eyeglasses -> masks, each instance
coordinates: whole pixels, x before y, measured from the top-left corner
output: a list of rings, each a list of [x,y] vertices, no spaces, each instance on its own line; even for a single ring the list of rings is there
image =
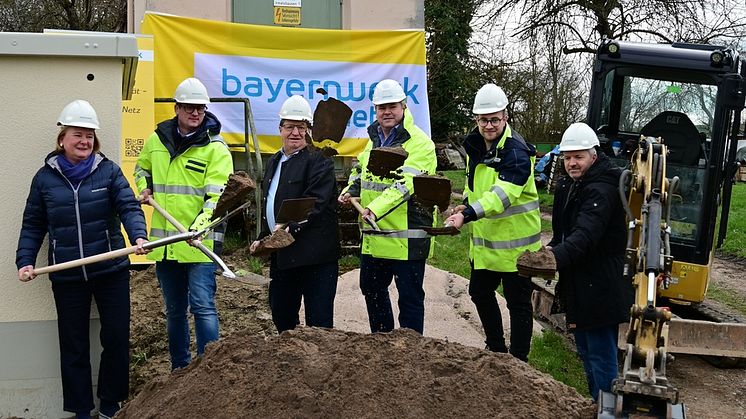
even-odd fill
[[[282,128],[288,132],[292,133],[296,128],[300,134],[302,135],[306,133],[308,129],[306,125],[299,125],[285,124],[280,126]]]
[[[186,113],[190,114],[194,112],[196,110],[198,114],[204,114],[207,109],[206,105],[184,104],[179,104],[179,107],[183,109]]]
[[[477,119],[478,126],[485,127],[489,124],[490,124],[494,127],[496,127],[498,123],[503,122],[501,121],[505,118],[499,118],[495,117],[490,119],[482,118]]]

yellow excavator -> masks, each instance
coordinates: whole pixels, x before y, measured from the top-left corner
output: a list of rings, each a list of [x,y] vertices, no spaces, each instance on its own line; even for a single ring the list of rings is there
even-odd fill
[[[635,286],[635,301],[631,308],[629,324],[620,336],[623,363],[610,393],[603,393],[599,401],[598,418],[686,418],[686,410],[677,390],[666,378],[666,364],[674,354],[695,354],[716,357],[746,358],[746,326],[739,318],[715,311],[704,303],[711,271],[714,250],[725,239],[733,180],[737,171],[736,152],[746,89],[746,60],[733,49],[720,46],[678,43],[654,44],[606,40],[599,45],[594,65],[587,119],[587,123],[597,131],[602,149],[624,169],[619,188],[627,213],[628,237],[624,275]],[[681,307],[701,309],[709,315],[705,320],[684,319],[676,314]],[[545,316],[552,314],[545,298],[534,298],[538,309]]]

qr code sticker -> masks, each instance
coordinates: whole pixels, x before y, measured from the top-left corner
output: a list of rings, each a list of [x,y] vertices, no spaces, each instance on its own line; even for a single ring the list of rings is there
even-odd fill
[[[138,157],[144,145],[144,138],[125,138],[125,157]]]

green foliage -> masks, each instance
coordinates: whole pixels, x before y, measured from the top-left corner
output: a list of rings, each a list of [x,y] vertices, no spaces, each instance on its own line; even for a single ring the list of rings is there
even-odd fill
[[[244,248],[248,246],[246,239],[242,237],[240,231],[236,230],[227,230],[224,236],[223,247],[223,253],[229,254],[239,249]]]
[[[554,197],[552,193],[547,192],[546,188],[542,188],[538,190],[539,196],[540,208],[542,212],[547,212],[551,214],[553,205]]]
[[[339,269],[340,275],[349,271],[359,268],[360,260],[358,256],[354,255],[344,255],[339,260]]]
[[[586,380],[582,361],[566,339],[560,335],[552,331],[545,329],[541,336],[534,336],[529,356],[529,364],[538,370],[550,375],[555,379],[567,385],[576,389],[582,395],[589,397],[589,393]]]
[[[442,175],[448,178],[451,182],[451,188],[453,192],[459,193],[463,193],[466,180],[465,170],[451,170],[442,172]]]
[[[265,262],[263,259],[259,258],[252,257],[248,257],[248,270],[254,274],[263,275],[263,268],[265,264]]]
[[[429,264],[443,270],[457,274],[465,278],[469,278],[470,268],[468,256],[469,242],[469,235],[466,231],[462,231],[462,233],[456,236],[442,236],[436,237],[433,257],[428,260]]]
[[[464,64],[470,60],[469,42],[472,32],[471,21],[476,9],[475,0],[426,0],[424,4],[427,55],[428,59],[428,91],[432,136],[435,141],[443,140],[453,133],[462,132],[470,123],[471,103],[479,82],[472,77],[469,67]]]
[[[741,258],[746,258],[746,183],[737,183],[733,188],[729,212],[728,227],[725,240],[720,250],[724,254]]]

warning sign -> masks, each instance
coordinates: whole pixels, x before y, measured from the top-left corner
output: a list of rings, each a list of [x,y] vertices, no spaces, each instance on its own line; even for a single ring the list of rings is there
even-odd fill
[[[275,6],[274,9],[274,24],[279,25],[294,25],[299,26],[301,23],[301,7],[279,7]]]

